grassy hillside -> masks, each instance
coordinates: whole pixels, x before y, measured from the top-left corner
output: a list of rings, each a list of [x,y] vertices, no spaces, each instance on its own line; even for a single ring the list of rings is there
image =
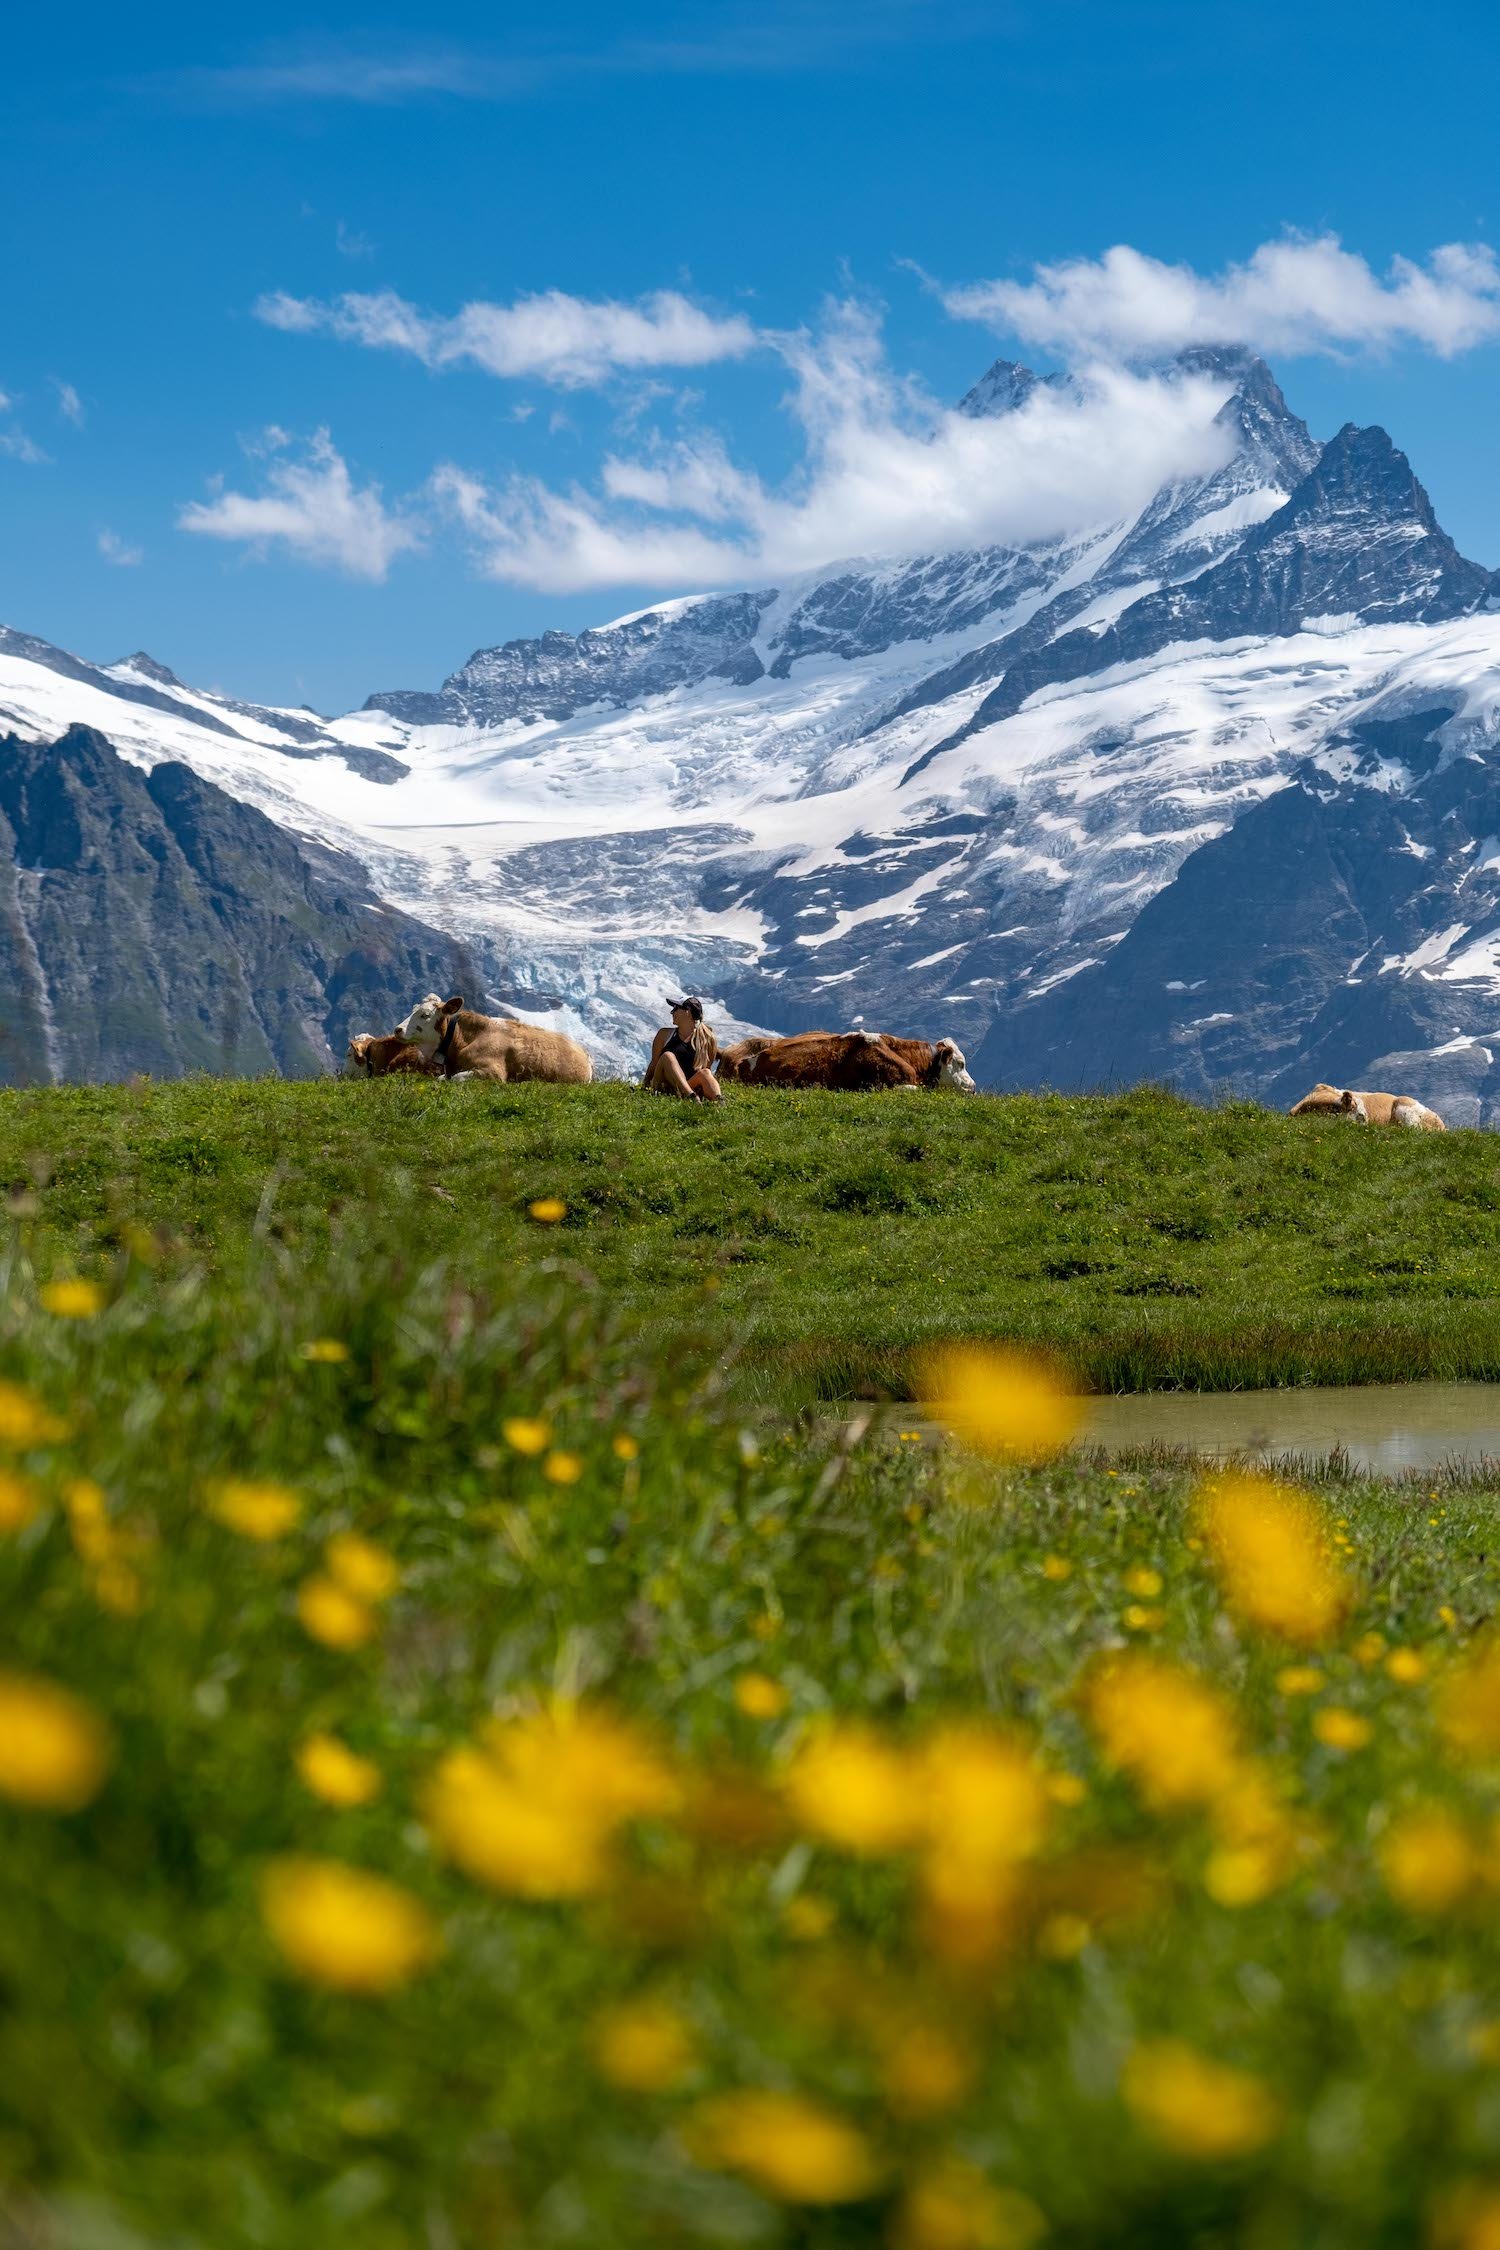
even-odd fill
[[[790,1399],[905,1389],[910,1344],[942,1331],[1021,1336],[1050,1343],[1097,1389],[1500,1375],[1500,1146],[1490,1134],[1419,1135],[1288,1120],[1244,1103],[1205,1111],[1152,1088],[1106,1098],[740,1094],[716,1112],[649,1099],[626,1087],[496,1089],[405,1081],[297,1084],[203,1080],[137,1088],[66,1088],[0,1094],[0,1179],[11,1185],[27,1251],[42,1270],[97,1270],[125,1226],[148,1225],[220,1258],[257,1233],[313,1258],[345,1236],[416,1261],[441,1253],[469,1285],[487,1289],[520,1264],[578,1262],[641,1330],[743,1345],[745,1376],[764,1394]],[[531,1200],[563,1198],[568,1217],[553,1230],[527,1218]]]
[[[1493,2242],[1499,2005],[1493,1775],[1500,1744],[1500,1664],[1484,1631],[1500,1597],[1492,1491],[1338,1483],[1267,1538],[1198,1515],[1183,1472],[1000,1468],[849,1425],[837,1441],[747,1430],[729,1398],[586,1289],[514,1270],[523,1197],[562,1186],[633,1289],[704,1252],[673,1209],[636,1237],[609,1210],[618,1154],[654,1151],[651,1193],[681,1172],[695,1216],[723,1206],[749,1245],[763,1169],[798,1144],[808,1236],[857,1223],[817,1201],[819,1182],[894,1176],[903,1132],[970,1155],[943,1191],[999,1225],[1007,1207],[976,1161],[1011,1132],[1013,1177],[1060,1163],[1067,1116],[1041,1105],[828,1116],[788,1109],[697,1120],[609,1095],[527,1109],[276,1088],[35,1102],[29,1124],[60,1121],[52,1249],[131,1161],[130,1205],[219,1237],[214,1266],[136,1235],[108,1290],[39,1291],[11,1259],[0,1340],[0,2239],[56,2250],[1010,2250]],[[1095,1116],[1190,1147],[1237,1135],[1248,1175],[1348,1163],[1372,1208],[1398,1157],[1317,1137],[1279,1156],[1263,1123],[1125,1103]],[[1461,1174],[1470,1152],[1402,1145],[1409,1191]],[[924,1222],[961,1285],[973,1266],[954,1210]],[[379,1116],[390,1152],[376,1209],[353,1210]],[[306,1169],[263,1194],[275,1132]],[[1204,1209],[1161,1173],[1142,1206]],[[341,1246],[325,1243],[333,1194],[347,1199]]]

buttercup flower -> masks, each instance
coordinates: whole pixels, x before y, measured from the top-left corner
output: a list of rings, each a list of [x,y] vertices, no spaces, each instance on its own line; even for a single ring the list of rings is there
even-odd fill
[[[267,1543],[283,1536],[299,1522],[303,1506],[298,1494],[277,1483],[230,1480],[217,1485],[207,1501],[209,1513],[225,1526],[244,1537]]]
[[[1144,1653],[1132,1652],[1103,1660],[1086,1684],[1085,1709],[1107,1760],[1131,1775],[1149,1802],[1162,1808],[1212,1804],[1238,1776],[1240,1769],[1238,1727],[1231,1708],[1218,1692],[1197,1676]]]
[[[1179,2041],[1165,2040],[1136,2048],[1127,2062],[1121,2088],[1127,2105],[1151,2136],[1178,2155],[1206,2161],[1224,2161],[1252,2153],[1275,2136],[1281,2119],[1274,2097],[1259,2079],[1212,2059]]]
[[[8,1382],[0,1382],[0,1444],[19,1449],[60,1441],[68,1436],[68,1426],[64,1420],[51,1412],[27,1388]]]
[[[919,1786],[906,1760],[869,1730],[856,1724],[833,1724],[812,1734],[799,1752],[787,1776],[787,1790],[799,1822],[808,1831],[857,1854],[880,1854],[902,1849],[918,1835],[922,1813]]]
[[[296,1600],[298,1618],[310,1637],[333,1649],[346,1650],[362,1646],[375,1634],[377,1622],[374,1611],[331,1576],[315,1574],[300,1585]]]
[[[16,1471],[0,1468],[0,1533],[13,1533],[25,1528],[39,1512],[41,1505],[40,1494],[33,1480]]]
[[[262,1912],[270,1935],[290,1966],[307,1981],[347,1993],[376,1994],[404,1984],[433,1961],[440,1949],[439,1933],[426,1909],[411,1893],[380,1877],[335,1860],[291,1857],[274,1861],[264,1873],[261,1890]]]
[[[1430,1807],[1405,1813],[1392,1824],[1381,1844],[1380,1861],[1387,1888],[1397,1903],[1415,1914],[1441,1914],[1459,1903],[1472,1888],[1480,1872],[1479,1856],[1465,1824],[1444,1808]]]
[[[711,2168],[738,2172],[766,2193],[788,2202],[824,2205],[858,2200],[872,2193],[880,2181],[880,2168],[863,2134],[835,2113],[797,2094],[747,2090],[721,2095],[699,2105],[689,2121],[685,2137],[694,2160]]]
[[[304,1342],[300,1348],[300,1355],[304,1361],[315,1364],[341,1364],[348,1361],[349,1355],[348,1347],[341,1340],[330,1338],[320,1338]]]
[[[544,1197],[532,1201],[528,1206],[529,1215],[535,1221],[544,1225],[556,1225],[566,1217],[568,1207],[565,1201],[556,1197]]]
[[[352,1751],[341,1739],[329,1733],[318,1733],[308,1737],[297,1749],[295,1763],[302,1782],[314,1794],[335,1807],[350,1808],[368,1803],[380,1794],[384,1780],[378,1765]]]
[[[399,1582],[399,1569],[393,1558],[382,1548],[355,1532],[341,1532],[330,1538],[323,1553],[327,1571],[344,1591],[360,1602],[382,1603],[393,1594]]]
[[[668,2091],[682,2081],[696,2065],[696,2048],[690,2029],[680,2012],[662,1998],[644,1997],[604,2011],[595,2021],[592,2041],[595,2062],[602,2076],[625,2091],[646,2093]]]
[[[1003,1461],[1037,1463],[1052,1459],[1072,1442],[1082,1421],[1083,1408],[1058,1371],[1045,1360],[1016,1350],[974,1344],[943,1346],[925,1355],[919,1364],[920,1390],[932,1410],[970,1449]]]
[[[1370,1741],[1373,1730],[1369,1719],[1341,1707],[1330,1706],[1317,1711],[1313,1721],[1313,1730],[1319,1741],[1331,1748],[1342,1751],[1350,1751],[1364,1747]]]
[[[106,1299],[104,1290],[99,1283],[82,1278],[64,1278],[45,1283],[39,1288],[38,1297],[43,1309],[56,1317],[75,1320],[87,1320],[96,1317],[103,1309]]]
[[[752,1671],[741,1674],[735,1683],[734,1698],[738,1709],[745,1715],[754,1719],[769,1720],[778,1717],[786,1707],[788,1696],[784,1686],[763,1673]]]
[[[1026,2196],[1010,2188],[993,2186],[977,2169],[951,2157],[913,2183],[895,2212],[892,2236],[893,2250],[1031,2250],[1047,2232],[1047,2222],[1038,2207]]]
[[[583,1476],[584,1462],[581,1456],[571,1451],[553,1450],[547,1454],[542,1464],[542,1473],[549,1481],[561,1485],[570,1485],[575,1483]]]
[[[0,1794],[31,1808],[64,1813],[80,1810],[98,1793],[109,1768],[112,1753],[108,1730],[93,1709],[68,1690],[42,1677],[0,1672]]]
[[[502,1421],[502,1433],[507,1443],[515,1450],[527,1456],[536,1456],[544,1452],[549,1444],[551,1435],[550,1425],[543,1419],[516,1417]]]
[[[1349,1601],[1349,1586],[1335,1563],[1317,1509],[1308,1495],[1266,1479],[1234,1472],[1211,1480],[1201,1490],[1198,1509],[1212,1559],[1228,1604],[1248,1624],[1302,1646],[1320,1645],[1335,1635]]]

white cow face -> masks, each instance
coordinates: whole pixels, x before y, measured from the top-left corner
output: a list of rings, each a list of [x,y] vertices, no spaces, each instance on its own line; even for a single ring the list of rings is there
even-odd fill
[[[441,1036],[444,1001],[435,993],[430,993],[415,1005],[403,1024],[398,1027],[399,1035],[412,1044],[428,1049],[436,1049]]]
[[[1341,1114],[1350,1121],[1361,1123],[1368,1123],[1368,1112],[1365,1104],[1357,1092],[1346,1090],[1341,1093],[1339,1105]]]
[[[937,1042],[934,1052],[939,1064],[938,1084],[963,1093],[977,1091],[975,1082],[967,1070],[965,1056],[952,1040],[944,1039]]]
[[[372,1040],[369,1034],[359,1034],[349,1040],[343,1067],[343,1075],[351,1077],[363,1077],[368,1075],[367,1053]]]

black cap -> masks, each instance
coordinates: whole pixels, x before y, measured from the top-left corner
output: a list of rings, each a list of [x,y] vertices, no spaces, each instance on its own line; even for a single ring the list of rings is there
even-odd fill
[[[669,1012],[675,1012],[680,1009],[684,1009],[691,1013],[697,1021],[702,1021],[704,1012],[702,1000],[696,997],[689,996],[676,1000],[668,1000]]]

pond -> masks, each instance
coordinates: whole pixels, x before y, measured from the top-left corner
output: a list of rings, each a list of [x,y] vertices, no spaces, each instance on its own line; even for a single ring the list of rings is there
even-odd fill
[[[1325,1456],[1340,1447],[1355,1467],[1379,1474],[1435,1469],[1446,1463],[1495,1462],[1500,1478],[1500,1384],[1415,1382],[1386,1385],[1292,1388],[1232,1393],[1158,1392],[1091,1398],[1082,1442],[1117,1451],[1159,1444],[1221,1457],[1228,1454]]]

